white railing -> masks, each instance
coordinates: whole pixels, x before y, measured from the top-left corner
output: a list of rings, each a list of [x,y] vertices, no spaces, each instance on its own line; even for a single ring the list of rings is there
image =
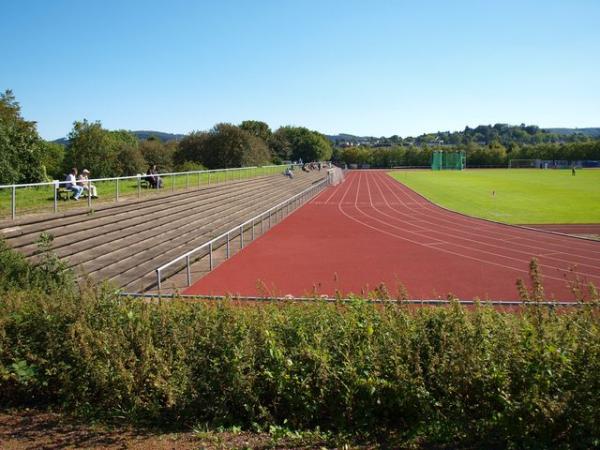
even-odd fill
[[[277,165],[259,166],[192,171],[186,172],[174,172],[155,174],[155,176],[162,177],[164,182],[164,177],[171,177],[171,190],[175,191],[175,178],[181,176],[186,176],[185,189],[189,189],[191,185],[190,182],[192,178],[197,177],[198,188],[202,186],[201,181],[203,176],[207,176],[207,184],[211,184],[211,176],[224,173],[224,178],[223,182],[236,180],[244,178],[241,174],[248,175],[246,178],[268,175],[273,173],[273,169],[281,168],[281,170],[297,164],[287,165]],[[53,212],[58,213],[59,187],[67,185],[71,183],[64,181],[55,180],[50,182],[45,182],[21,184],[0,185],[0,193],[4,190],[10,190],[10,215],[13,220],[17,217],[17,191],[21,189],[35,187],[53,187]],[[141,198],[142,187],[142,183],[148,175],[141,174],[130,176],[88,179],[90,183],[115,181],[114,197],[114,201],[118,203],[120,196],[120,182],[128,180],[136,180],[136,190],[138,199]],[[87,207],[92,208],[93,200],[91,196],[87,194]],[[162,188],[168,189],[167,185]]]
[[[172,260],[156,269],[157,287],[160,290],[162,286],[163,272],[168,268],[182,261],[185,261],[186,274],[188,287],[192,284],[191,269],[191,264],[197,260],[208,255],[209,261],[209,272],[214,269],[213,253],[215,249],[225,245],[225,258],[229,259],[231,252],[231,239],[239,236],[239,246],[241,250],[244,246],[244,232],[251,229],[251,240],[254,240],[255,232],[255,224],[260,223],[261,235],[263,232],[263,223],[268,220],[268,230],[271,226],[273,213],[286,209],[286,213],[289,214],[290,205],[294,204],[296,207],[302,202],[313,197],[330,183],[329,175],[327,178],[303,191],[293,196],[265,211],[203,244]],[[179,272],[181,268],[173,271],[172,275]],[[201,252],[201,256],[194,256]]]
[[[367,303],[384,304],[434,306],[447,306],[452,304],[509,307],[542,307],[553,308],[571,307],[580,308],[585,307],[600,308],[597,303],[553,300],[545,301],[499,300],[427,299],[401,299],[375,298],[370,295],[361,298],[360,300]],[[173,300],[184,299],[200,299],[211,301],[220,301],[231,299],[238,301],[255,303],[260,302],[296,302],[349,303],[356,302],[358,297],[350,295],[345,297],[324,295],[316,295],[312,297],[276,296],[257,296],[188,294],[174,293],[169,294],[155,293],[131,293],[116,291],[120,297],[151,299],[169,299]]]

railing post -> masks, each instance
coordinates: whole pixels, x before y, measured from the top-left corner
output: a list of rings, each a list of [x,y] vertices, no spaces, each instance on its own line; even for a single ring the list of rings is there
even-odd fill
[[[119,198],[119,178],[116,178],[116,187],[115,198],[115,202],[118,202]]]
[[[138,199],[142,198],[141,197],[141,174],[137,174],[137,183]]]
[[[157,285],[159,291],[161,288],[161,273],[160,269],[156,269],[157,277]]]
[[[209,244],[209,270],[212,271],[213,269],[213,245],[212,240]]]
[[[11,212],[12,220],[15,220],[16,216],[16,186],[14,185],[12,186],[11,199]]]
[[[91,209],[92,205],[91,191],[92,190],[88,189],[87,194],[87,198],[88,208]],[[90,183],[89,180],[88,183]],[[89,185],[88,186],[89,188]]]
[[[187,285],[189,286],[192,284],[191,277],[190,257],[188,254],[186,257],[187,281]]]
[[[59,181],[57,180],[53,180],[54,184],[54,196],[53,194],[54,200],[54,213],[57,213],[58,211],[58,197]]]
[[[268,226],[270,230],[271,227],[271,215],[272,211],[269,211],[269,224]]]
[[[206,184],[210,185],[210,182],[211,172],[208,172],[208,183]]]
[[[252,220],[252,227],[251,238],[253,242],[255,238],[255,226],[254,217]]]
[[[230,235],[228,231],[226,238],[226,259],[229,259],[230,255]]]
[[[175,175],[171,175],[172,179],[172,193],[175,189],[175,180],[176,176]]]
[[[199,170],[198,175],[198,187],[200,190],[201,184],[201,173]]]
[[[263,234],[263,226],[264,218],[264,214],[261,215],[261,220],[260,224],[261,223],[260,227],[261,235]]]
[[[186,190],[190,189],[189,188],[189,173],[186,173]]]
[[[244,227],[242,224],[240,227],[240,248],[241,250],[244,246],[244,239],[243,235],[244,231]]]

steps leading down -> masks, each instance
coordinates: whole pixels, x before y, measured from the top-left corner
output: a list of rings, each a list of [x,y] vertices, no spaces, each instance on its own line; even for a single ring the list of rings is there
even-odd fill
[[[278,175],[238,181],[203,187],[195,190],[103,208],[90,213],[86,211],[73,212],[63,216],[39,218],[33,217],[20,219],[17,223],[8,221],[0,222],[0,235],[4,237],[9,245],[34,262],[37,248],[36,242],[42,232],[53,234],[53,251],[75,269],[79,276],[89,276],[96,281],[107,280],[116,286],[139,292],[152,287],[154,270],[172,259],[303,190],[325,178],[325,172],[314,171],[307,173],[297,171],[293,179]]]

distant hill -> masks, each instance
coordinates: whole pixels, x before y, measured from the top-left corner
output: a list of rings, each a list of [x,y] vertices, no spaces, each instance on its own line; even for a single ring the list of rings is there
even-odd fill
[[[579,134],[580,135],[587,136],[595,138],[600,138],[600,126],[595,128],[550,128],[544,129],[551,133],[562,135],[575,135]]]
[[[130,131],[140,140],[146,140],[151,137],[155,137],[163,142],[178,141],[182,139],[186,135],[182,134],[176,134],[157,131],[147,130],[140,130],[136,131]],[[52,142],[58,143],[62,145],[68,145],[68,138],[63,138],[57,139]]]
[[[177,134],[155,131],[150,131],[143,130],[139,131],[132,131],[132,133],[136,135],[140,140],[145,140],[153,136],[159,139],[164,142],[174,141],[172,140],[178,141],[182,139],[186,136],[183,134]]]
[[[541,128],[535,125],[514,125],[498,123],[493,125],[480,125],[474,128],[466,127],[461,131],[440,131],[433,133],[428,133],[415,137],[407,137],[403,138],[396,135],[389,137],[357,136],[343,133],[326,136],[337,147],[357,146],[384,147],[398,144],[424,146],[468,145],[472,143],[479,145],[488,145],[494,142],[499,142],[506,146],[513,144],[521,145],[547,143],[554,143],[571,142],[587,138],[600,139],[600,128]]]

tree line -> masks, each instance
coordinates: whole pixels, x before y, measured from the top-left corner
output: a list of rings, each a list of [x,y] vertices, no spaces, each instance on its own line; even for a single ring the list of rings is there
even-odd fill
[[[493,125],[480,125],[474,128],[468,127],[461,131],[440,131],[433,133],[426,133],[415,137],[409,136],[403,138],[397,135],[386,137],[362,137],[345,134],[341,134],[331,137],[337,147],[341,147],[362,145],[372,147],[387,147],[401,145],[429,146],[434,145],[461,145],[476,144],[484,146],[489,145],[496,141],[506,146],[513,144],[524,145],[530,145],[546,143],[558,143],[583,141],[600,136],[600,128],[574,129],[542,129],[535,125],[521,124],[516,126],[503,123],[497,123]]]
[[[35,122],[22,118],[20,106],[11,90],[6,90],[0,97],[0,184],[39,182],[54,179],[62,179],[71,167],[88,168],[94,178],[133,175],[144,172],[151,165],[157,165],[160,172],[198,170],[276,164],[291,160],[299,161],[327,160],[331,158],[333,149],[330,141],[320,133],[303,127],[285,126],[272,131],[266,122],[249,120],[237,125],[221,123],[206,131],[193,131],[178,141],[164,142],[153,136],[141,140],[128,130],[106,130],[99,121],[75,121],[69,134],[66,145],[43,140],[38,134]]]
[[[342,163],[353,164],[367,164],[373,167],[379,167],[386,168],[400,166],[430,166],[432,158],[432,152],[436,150],[449,151],[465,151],[467,158],[467,166],[475,167],[498,166],[507,166],[510,159],[531,159],[576,161],[587,160],[600,160],[600,139],[560,143],[545,143],[519,146],[514,144],[507,147],[497,141],[487,145],[482,145],[471,143],[466,145],[446,146],[425,146],[399,145],[381,148],[361,146],[341,148],[335,148],[332,160]]]
[[[600,160],[600,140],[575,136],[559,142],[554,136],[535,126],[510,126],[503,124],[467,128],[462,132],[423,135],[418,138],[394,139],[380,147],[365,146],[333,147],[331,141],[320,133],[303,127],[283,126],[274,131],[265,122],[248,120],[237,125],[225,123],[217,124],[208,131],[193,131],[178,141],[163,142],[160,138],[152,136],[141,140],[128,130],[106,130],[99,121],[92,122],[85,120],[75,122],[65,145],[43,140],[38,134],[35,122],[22,118],[20,106],[12,92],[8,89],[0,97],[0,184],[35,182],[62,179],[71,167],[89,168],[94,178],[132,175],[145,172],[148,166],[156,164],[160,172],[181,171],[262,165],[287,161],[332,160],[350,164],[368,164],[375,167],[414,166],[429,166],[433,150],[466,150],[468,166],[506,166],[509,159],[584,160]]]

